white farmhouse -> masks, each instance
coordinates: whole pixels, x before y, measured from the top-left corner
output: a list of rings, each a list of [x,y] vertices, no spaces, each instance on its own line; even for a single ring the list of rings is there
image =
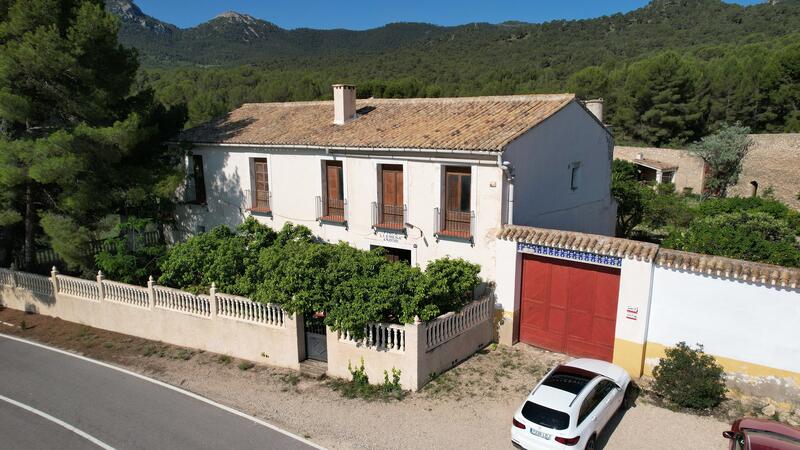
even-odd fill
[[[572,94],[429,99],[357,99],[354,85],[333,85],[334,101],[246,104],[222,118],[183,132],[178,140],[192,145],[187,161],[191,178],[185,193],[189,201],[178,212],[179,233],[198,233],[224,223],[233,227],[251,215],[276,230],[288,222],[309,226],[316,235],[330,242],[345,241],[361,249],[386,247],[389,257],[424,267],[429,261],[446,256],[460,257],[481,265],[484,279],[495,280],[495,236],[505,223],[610,235],[614,231],[615,205],[610,195],[610,167],[613,143],[606,129]]]

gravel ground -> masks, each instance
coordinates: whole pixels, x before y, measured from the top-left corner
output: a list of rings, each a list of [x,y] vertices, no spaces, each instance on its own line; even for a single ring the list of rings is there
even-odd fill
[[[209,353],[199,352],[87,327],[43,316],[29,315],[7,309],[0,311],[0,321],[13,325],[0,325],[0,332],[17,335],[79,352],[97,359],[105,360],[192,391],[260,418],[332,449],[440,449],[444,448],[501,449],[511,448],[509,437],[510,418],[529,390],[548,369],[562,360],[564,356],[524,346],[489,348],[428,384],[421,392],[410,394],[403,400],[386,402],[344,398],[324,381],[299,377],[296,372],[258,365],[248,370],[238,369],[239,361]],[[635,408],[616,415],[600,440],[600,449],[724,449],[726,442],[720,435],[729,425],[710,417],[700,417],[661,408],[640,400]],[[23,319],[27,323],[24,331],[18,326]]]

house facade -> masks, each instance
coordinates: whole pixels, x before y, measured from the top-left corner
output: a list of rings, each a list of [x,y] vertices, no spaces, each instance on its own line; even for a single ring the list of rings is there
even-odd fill
[[[288,222],[308,226],[318,236],[329,242],[345,241],[360,249],[384,247],[389,257],[423,267],[430,261],[443,257],[459,257],[481,265],[484,279],[495,280],[495,236],[504,224],[523,224],[602,234],[613,234],[615,207],[610,195],[611,138],[604,127],[573,95],[533,95],[445,99],[356,99],[355,86],[335,85],[334,101],[258,104],[246,104],[220,119],[183,132],[177,140],[190,146],[187,162],[190,179],[183,196],[189,200],[179,210],[173,240],[224,224],[235,227],[250,215],[277,230]]]

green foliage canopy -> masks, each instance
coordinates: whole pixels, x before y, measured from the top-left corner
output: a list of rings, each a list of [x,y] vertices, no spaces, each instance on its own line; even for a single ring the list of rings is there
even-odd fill
[[[398,262],[389,262],[381,249],[366,251],[353,248],[345,243],[327,244],[317,242],[306,227],[287,224],[278,233],[250,218],[235,231],[221,226],[172,247],[161,263],[162,274],[158,283],[178,288],[199,291],[207,290],[213,281],[222,292],[246,296],[256,301],[278,303],[289,313],[306,314],[326,312],[325,323],[336,330],[348,330],[358,337],[368,322],[412,323],[417,317],[426,322],[446,312],[458,310],[472,299],[471,293],[480,282],[478,266],[459,259],[445,258],[431,262],[426,271]]]

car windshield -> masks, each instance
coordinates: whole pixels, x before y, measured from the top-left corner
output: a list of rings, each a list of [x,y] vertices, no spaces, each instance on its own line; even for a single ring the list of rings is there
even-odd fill
[[[569,415],[563,412],[559,411],[528,401],[527,401],[522,409],[522,414],[524,418],[532,422],[541,426],[556,430],[565,430],[569,425]]]

